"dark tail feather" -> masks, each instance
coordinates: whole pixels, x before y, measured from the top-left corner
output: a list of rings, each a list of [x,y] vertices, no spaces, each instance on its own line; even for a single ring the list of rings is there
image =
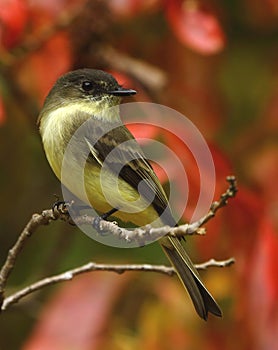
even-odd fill
[[[214,299],[205,287],[201,281],[198,273],[190,259],[184,249],[178,238],[167,236],[160,240],[161,245],[167,256],[176,270],[178,275],[184,286],[187,290],[191,298],[195,308],[199,316],[207,321],[208,313],[209,312],[219,317],[223,316],[221,310]]]

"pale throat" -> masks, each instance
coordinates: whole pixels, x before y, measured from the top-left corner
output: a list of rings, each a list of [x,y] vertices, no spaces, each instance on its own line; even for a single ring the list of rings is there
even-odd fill
[[[44,115],[40,122],[40,129],[42,133],[47,132],[47,129],[51,129],[52,131],[56,129],[59,134],[59,129],[63,127],[63,129],[73,123],[76,125],[76,122],[79,121],[80,125],[88,119],[92,117],[104,122],[114,122],[120,120],[119,109],[119,105],[111,103],[111,100],[107,99],[100,99],[102,100],[89,101],[75,101],[59,106],[55,109],[47,114]]]
[[[115,103],[115,101],[110,99],[104,98],[98,100],[92,100],[94,101],[89,100],[73,101],[62,106],[57,108],[52,112],[50,113],[49,118],[53,118],[64,119],[70,120],[74,115],[79,116],[77,115],[84,114],[84,120],[88,119],[93,117],[99,120],[103,120],[105,122],[113,122],[119,120],[119,103]]]
[[[43,114],[40,123],[40,130],[45,148],[46,147],[54,152],[55,147],[62,141],[69,141],[72,135],[72,131],[75,130],[90,118],[94,118],[101,122],[116,122],[120,121],[119,108],[119,104],[113,105],[116,101],[109,99],[100,99],[102,100],[89,101],[91,100],[75,101],[71,102],[56,108],[48,113]]]

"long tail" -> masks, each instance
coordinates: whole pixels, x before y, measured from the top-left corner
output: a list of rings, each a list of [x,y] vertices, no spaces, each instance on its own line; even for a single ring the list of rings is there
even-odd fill
[[[205,287],[201,281],[198,273],[182,245],[179,239],[175,237],[165,236],[160,241],[161,246],[172,264],[175,268],[180,279],[187,290],[191,298],[195,308],[199,316],[207,321],[208,313],[209,312],[219,317],[223,316],[221,310],[214,299]]]

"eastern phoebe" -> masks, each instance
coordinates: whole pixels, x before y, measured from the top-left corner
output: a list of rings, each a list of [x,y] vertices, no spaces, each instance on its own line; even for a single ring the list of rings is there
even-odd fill
[[[156,226],[169,225],[173,227],[176,223],[172,216],[167,197],[159,181],[150,164],[145,158],[141,148],[127,128],[121,122],[118,106],[122,97],[136,94],[134,90],[122,88],[111,74],[98,70],[88,69],[80,69],[68,73],[58,79],[46,98],[41,112],[38,118],[38,124],[42,139],[45,152],[50,165],[56,175],[70,191],[82,200],[85,201],[74,182],[74,172],[84,172],[86,194],[91,206],[99,213],[106,213],[112,210],[115,216],[126,222],[131,222],[138,226],[143,226],[156,220]],[[198,273],[183,247],[179,239],[171,236],[165,236],[158,240],[165,253],[176,270],[179,277],[190,296],[197,312],[200,317],[206,320],[209,312],[217,316],[221,316],[221,310],[201,281]],[[78,128],[90,118],[92,127],[87,130],[83,140],[74,140],[76,148],[81,147],[87,147],[88,156],[85,162],[85,170],[79,165],[78,158],[74,161],[72,173],[62,179],[61,174],[63,159],[66,148]],[[100,182],[100,174],[104,161],[108,170],[104,183],[107,187],[115,206],[111,206],[105,198]],[[142,210],[135,213],[128,210],[140,196],[143,202]],[[112,180],[117,182],[117,190],[112,184]],[[111,157],[112,150],[116,150]]]

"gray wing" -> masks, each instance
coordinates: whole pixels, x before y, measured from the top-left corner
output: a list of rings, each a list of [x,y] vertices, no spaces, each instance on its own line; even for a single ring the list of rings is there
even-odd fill
[[[113,128],[109,127],[108,132],[103,132],[105,126],[96,126],[90,130],[90,134],[87,134],[86,141],[90,149],[90,154],[87,161],[97,161],[101,167],[104,162],[112,172],[119,174],[119,176],[137,190],[140,183],[140,191],[141,195],[151,202],[154,208],[160,216],[163,212],[163,223],[174,226],[175,222],[173,218],[168,204],[168,200],[164,191],[159,181],[150,164],[145,158],[139,145],[127,128],[123,125],[118,124]],[[99,139],[97,134],[101,135]]]

